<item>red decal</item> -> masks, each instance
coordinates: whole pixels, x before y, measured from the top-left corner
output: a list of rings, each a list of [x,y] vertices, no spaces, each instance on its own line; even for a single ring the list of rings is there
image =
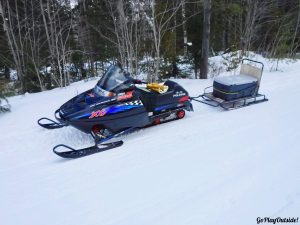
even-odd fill
[[[97,111],[93,111],[95,112],[92,112],[91,116],[89,117],[90,119],[93,118],[97,117]]]
[[[179,101],[180,102],[184,102],[189,100],[189,96],[184,96],[180,98]]]
[[[90,119],[98,117],[102,117],[106,115],[106,113],[105,109],[100,110],[94,111],[93,111],[90,117],[88,118]]]
[[[108,95],[108,97],[111,97],[115,95],[113,92],[109,92]]]
[[[130,92],[126,92],[124,95],[118,96],[117,100],[120,101],[120,100],[124,100],[129,99],[133,97],[133,91],[128,91]]]

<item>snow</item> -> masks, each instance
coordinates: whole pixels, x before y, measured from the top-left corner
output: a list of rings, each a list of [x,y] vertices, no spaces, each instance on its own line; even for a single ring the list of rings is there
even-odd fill
[[[222,84],[227,85],[237,85],[246,84],[250,83],[257,82],[257,79],[255,77],[247,75],[242,74],[238,75],[230,76],[218,77],[213,80],[215,81]]]
[[[53,118],[53,113],[59,106],[72,97],[94,86],[98,80],[74,83],[70,87],[9,98],[13,112],[0,115],[0,208],[1,224],[10,225],[20,224],[25,225],[92,225],[96,224],[107,225],[184,225],[214,224],[247,225],[256,224],[257,217],[299,217],[300,201],[300,154],[299,149],[300,127],[299,119],[300,111],[300,77],[298,73],[300,69],[300,61],[288,64],[284,62],[279,65],[282,71],[268,72],[272,66],[270,62],[264,61],[267,69],[263,74],[260,91],[268,97],[270,101],[236,110],[226,111],[193,102],[195,112],[188,113],[184,119],[141,130],[123,138],[125,143],[122,147],[76,160],[64,160],[55,155],[51,150],[54,145],[64,143],[77,148],[92,145],[92,139],[87,135],[71,127],[67,127],[56,130],[45,130],[36,124],[37,119],[44,116]],[[195,96],[202,92],[204,87],[212,85],[213,80],[183,80],[176,80],[189,91],[191,96]]]

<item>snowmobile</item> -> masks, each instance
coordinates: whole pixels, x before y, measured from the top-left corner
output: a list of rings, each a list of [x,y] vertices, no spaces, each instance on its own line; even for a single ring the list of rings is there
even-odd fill
[[[168,80],[162,84],[155,83],[147,84],[133,78],[118,66],[112,65],[106,72],[98,82],[94,88],[80,94],[63,104],[54,114],[56,121],[44,117],[37,121],[40,126],[49,129],[56,129],[71,125],[83,132],[91,134],[95,141],[95,145],[90,147],[77,150],[61,143],[53,148],[54,153],[65,158],[77,158],[104,151],[121,146],[123,141],[114,141],[112,140],[124,134],[130,133],[139,129],[182,118],[185,116],[185,111],[193,111],[193,107],[188,92],[176,82]]]

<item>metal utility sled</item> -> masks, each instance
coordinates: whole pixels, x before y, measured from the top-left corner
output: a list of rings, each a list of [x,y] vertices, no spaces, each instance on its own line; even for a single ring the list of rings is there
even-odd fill
[[[260,94],[258,93],[264,67],[263,63],[256,61],[248,59],[243,59],[242,62],[240,73],[239,75],[220,77],[215,78],[212,86],[208,87],[204,89],[204,93],[196,97],[191,97],[192,100],[206,104],[215,107],[221,107],[227,110],[234,109],[264,102],[268,100],[264,94]],[[251,63],[255,65],[251,65]]]

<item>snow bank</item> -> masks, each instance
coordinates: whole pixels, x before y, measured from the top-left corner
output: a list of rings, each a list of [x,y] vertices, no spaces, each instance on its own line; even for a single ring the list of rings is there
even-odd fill
[[[178,225],[220,224],[241,225],[256,224],[257,217],[298,217],[300,206],[300,176],[299,149],[300,127],[299,119],[300,111],[299,99],[300,95],[300,61],[289,64],[281,63],[280,67],[284,72],[270,72],[266,70],[262,77],[261,91],[269,98],[268,102],[232,111],[224,111],[220,109],[194,103],[195,112],[187,114],[185,119],[145,129],[124,137],[125,144],[119,148],[76,160],[64,160],[57,157],[51,150],[54,145],[62,143],[77,147],[92,145],[92,138],[69,126],[58,130],[44,130],[36,124],[37,119],[42,116],[53,117],[53,112],[67,100],[81,92],[93,87],[97,81],[77,82],[68,87],[39,93],[9,98],[12,109],[11,113],[0,115],[0,207],[1,223],[7,225],[21,224],[26,225],[92,225],[96,224],[107,225],[163,225],[167,224]],[[194,96],[202,92],[204,87],[212,85],[212,80],[182,80],[177,80]],[[270,67],[268,61],[266,67]]]

